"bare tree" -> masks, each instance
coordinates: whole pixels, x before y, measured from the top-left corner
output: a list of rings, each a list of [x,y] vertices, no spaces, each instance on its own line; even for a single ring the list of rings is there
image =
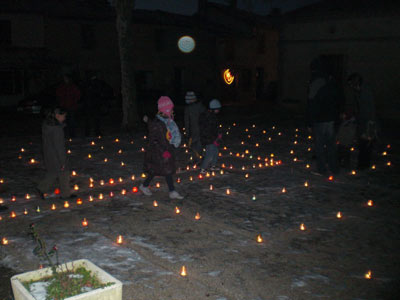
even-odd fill
[[[122,106],[123,117],[122,122],[122,126],[128,129],[131,129],[138,123],[139,119],[136,100],[136,89],[134,77],[134,71],[132,51],[133,45],[132,27],[133,9],[135,4],[135,0],[113,0],[116,12],[116,25],[118,34],[121,68],[121,84]]]

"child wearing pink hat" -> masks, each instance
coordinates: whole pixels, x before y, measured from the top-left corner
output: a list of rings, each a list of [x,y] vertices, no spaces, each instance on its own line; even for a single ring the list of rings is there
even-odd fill
[[[166,96],[161,96],[158,101],[158,112],[153,120],[151,120],[146,116],[142,119],[148,123],[148,146],[145,153],[144,170],[147,174],[147,178],[139,188],[147,197],[153,195],[149,188],[151,180],[156,176],[165,176],[169,191],[169,197],[172,199],[183,199],[183,197],[175,190],[173,182],[173,175],[176,171],[175,162],[175,148],[178,148],[181,142],[181,137],[178,126],[173,119],[173,111],[174,105],[171,99]]]

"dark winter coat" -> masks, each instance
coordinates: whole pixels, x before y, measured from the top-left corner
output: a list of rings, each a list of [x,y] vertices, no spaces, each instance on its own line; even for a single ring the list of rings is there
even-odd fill
[[[338,121],[339,117],[339,93],[336,84],[335,80],[331,77],[327,75],[323,74],[316,74],[312,79],[310,83],[307,107],[306,118],[306,123],[309,128],[314,124],[323,122]]]
[[[219,132],[218,129],[218,121],[217,117],[215,113],[209,111],[205,111],[200,115],[199,122],[201,130],[200,131],[201,144],[206,145],[212,144],[215,141],[217,140]]]
[[[162,121],[155,117],[154,120],[148,120],[148,133],[149,139],[147,148],[145,154],[144,167],[144,171],[150,174],[158,176],[163,176],[171,174],[174,174],[176,170],[175,165],[175,157],[174,148],[167,139],[167,130],[166,126]],[[166,150],[170,153],[171,157],[165,158],[163,155]]]
[[[51,121],[45,120],[42,125],[42,143],[44,160],[45,166],[48,172],[55,172],[53,173],[61,172],[62,168],[67,169],[67,160],[65,144],[63,124],[61,124],[57,121]]]
[[[184,125],[189,137],[191,137],[195,139],[200,137],[200,133],[199,120],[200,114],[206,111],[206,109],[202,103],[200,102],[194,102],[196,103],[192,103],[185,106],[184,115]]]
[[[375,122],[376,120],[375,110],[374,97],[373,93],[371,89],[368,84],[362,83],[360,90],[357,94],[357,106],[356,110],[357,130],[359,135],[365,134],[367,131],[368,124],[370,121]]]

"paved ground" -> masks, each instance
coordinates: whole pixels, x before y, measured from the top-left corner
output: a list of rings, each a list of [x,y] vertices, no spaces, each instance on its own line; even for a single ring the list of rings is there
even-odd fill
[[[180,180],[175,187],[187,197],[182,201],[171,201],[167,198],[166,185],[162,177],[153,181],[154,196],[147,197],[131,190],[139,185],[143,155],[144,132],[133,135],[109,133],[100,139],[78,138],[69,143],[71,169],[78,174],[72,177],[72,183],[79,186],[78,194],[84,203],[71,202],[68,209],[54,194],[46,201],[39,200],[32,192],[36,182],[44,173],[40,155],[40,136],[9,137],[1,139],[0,176],[4,182],[0,186],[0,196],[9,207],[8,211],[1,213],[0,236],[8,239],[10,244],[0,247],[1,274],[12,274],[37,268],[39,263],[32,254],[33,244],[27,235],[29,223],[35,222],[49,245],[58,244],[62,261],[87,258],[124,282],[124,299],[189,299],[240,299],[249,300],[280,299],[399,299],[400,258],[399,205],[399,141],[384,137],[374,157],[375,169],[352,175],[350,166],[332,181],[312,174],[312,142],[301,126],[301,121],[270,114],[267,119],[262,115],[231,117],[226,114],[223,120],[224,140],[220,161],[225,165],[224,172],[199,179],[197,170],[186,170],[190,156],[183,147],[179,151],[179,164],[182,169],[175,178]],[[8,299],[8,280],[1,278],[0,299]],[[180,276],[181,266],[186,266],[188,276]],[[88,219],[89,225],[86,229],[80,225],[83,218]],[[125,239],[121,246],[115,243],[119,234]],[[369,270],[372,275],[371,280],[364,277]],[[262,235],[263,242],[257,243],[257,235]],[[89,187],[90,178],[94,179],[94,188]],[[32,165],[28,162],[34,157],[38,162]],[[373,200],[373,206],[367,206],[367,200]],[[10,217],[11,210],[17,214],[15,218]],[[158,201],[159,207],[153,207],[153,201]],[[195,220],[196,213],[200,214],[201,220]],[[307,230],[299,230],[302,222]],[[128,191],[126,195],[120,194],[124,188]],[[32,196],[29,200],[25,199],[27,192]],[[51,210],[51,204],[56,204],[56,210]],[[176,206],[182,211],[176,215]],[[109,183],[110,178],[115,180],[114,184]],[[340,210],[342,218],[336,218]]]

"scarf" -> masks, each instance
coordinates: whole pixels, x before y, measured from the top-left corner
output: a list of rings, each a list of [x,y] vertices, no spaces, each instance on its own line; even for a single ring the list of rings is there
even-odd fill
[[[181,135],[179,129],[177,125],[172,119],[168,118],[164,118],[157,114],[156,117],[160,120],[166,125],[167,129],[167,137],[166,137],[169,141],[170,144],[174,145],[175,148],[178,148],[181,142]]]

